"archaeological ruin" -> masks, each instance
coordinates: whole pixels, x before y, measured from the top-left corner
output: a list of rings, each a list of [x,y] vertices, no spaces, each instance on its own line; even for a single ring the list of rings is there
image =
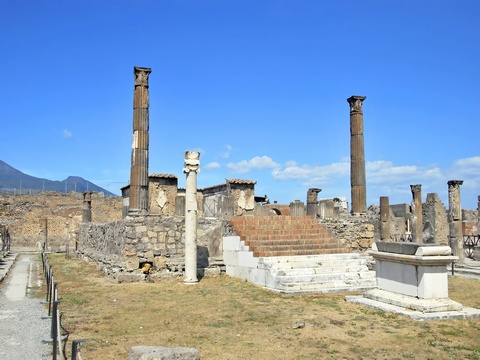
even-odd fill
[[[307,189],[306,202],[295,200],[288,204],[271,204],[266,196],[255,196],[256,180],[227,178],[224,183],[197,189],[200,166],[200,152],[185,151],[183,170],[186,180],[186,189],[178,188],[178,178],[175,174],[149,173],[149,84],[150,68],[134,67],[133,120],[130,183],[121,189],[122,197],[106,197],[94,192],[64,194],[46,193],[35,195],[1,195],[0,212],[2,223],[16,244],[31,246],[46,244],[51,251],[75,250],[79,257],[93,262],[107,274],[120,282],[153,281],[172,276],[183,278],[185,284],[194,284],[207,274],[225,274],[244,279],[277,292],[289,294],[367,290],[376,287],[375,260],[369,253],[376,242],[404,242],[450,246],[459,266],[467,258],[478,256],[479,209],[467,211],[461,208],[460,191],[461,180],[448,181],[449,206],[448,210],[435,193],[428,193],[422,202],[421,184],[409,185],[413,197],[400,204],[390,204],[388,197],[381,196],[379,205],[366,205],[366,187],[363,114],[364,96],[352,96],[347,99],[350,109],[351,205],[344,198],[318,199],[321,188]]]

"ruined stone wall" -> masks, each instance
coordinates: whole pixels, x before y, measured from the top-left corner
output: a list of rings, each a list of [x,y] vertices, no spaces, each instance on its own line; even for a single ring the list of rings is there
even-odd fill
[[[250,188],[235,184],[231,184],[230,193],[234,200],[234,216],[241,216],[253,211],[255,208],[255,204],[254,189],[252,185]]]
[[[462,210],[463,230],[463,234],[466,235],[478,235],[478,210]]]
[[[83,194],[72,192],[68,194],[47,192],[36,195],[0,195],[0,220],[2,224],[8,225],[12,241],[12,246],[22,245],[36,247],[38,242],[43,241],[43,235],[41,231],[40,219],[48,219],[48,243],[55,250],[69,242],[72,247],[82,219]],[[122,197],[105,197],[97,193],[92,193],[92,221],[99,222],[106,222],[121,219]]]
[[[319,219],[319,222],[325,225],[335,236],[341,244],[344,244],[356,252],[364,251],[370,249],[375,239],[375,231],[379,239],[379,208],[377,209],[373,209],[374,214],[376,214],[376,210],[378,210],[378,215],[375,215],[378,223],[376,228],[372,219],[371,208],[366,214],[362,214],[352,215],[346,211],[339,212],[338,217],[334,218]]]
[[[158,278],[176,276],[182,276],[184,268],[184,245],[185,241],[184,226],[184,217],[178,216],[169,216],[163,217],[149,215],[151,216],[142,216],[128,217],[120,221],[102,224],[87,223],[81,225],[78,244],[78,251],[82,256],[95,262],[105,273],[114,277],[119,281],[136,281],[144,279],[148,272],[149,278]],[[210,218],[198,218],[197,233],[197,259],[198,267],[201,271],[214,272],[222,271],[216,264],[222,264],[222,241],[227,221]],[[153,267],[145,272],[145,264]]]
[[[428,193],[426,200],[422,205],[423,229],[423,241],[429,243],[433,243],[445,245],[449,245],[449,231],[447,213],[445,206],[436,193]]]

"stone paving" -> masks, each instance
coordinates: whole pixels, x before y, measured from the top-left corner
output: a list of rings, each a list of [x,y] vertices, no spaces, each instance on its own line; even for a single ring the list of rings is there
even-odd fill
[[[41,319],[44,312],[44,305],[40,302],[44,299],[38,297],[38,291],[41,285],[41,264],[37,254],[29,249],[12,249],[12,253],[0,261],[0,359],[17,360],[39,360],[52,358],[51,345],[43,343],[42,339],[50,335],[50,319]]]

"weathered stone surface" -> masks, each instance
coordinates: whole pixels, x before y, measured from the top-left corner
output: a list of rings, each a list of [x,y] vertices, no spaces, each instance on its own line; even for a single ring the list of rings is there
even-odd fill
[[[150,270],[150,274],[155,277],[176,276],[184,270],[184,230],[183,217],[175,216],[171,217],[165,216],[139,216],[144,220],[143,224],[133,217],[128,217],[117,222],[102,224],[87,223],[82,225],[79,237],[79,250],[83,257],[93,260],[99,265],[106,274],[112,274],[119,271],[113,271],[114,267],[126,272],[138,270],[141,265],[146,262],[153,264],[154,268]],[[211,218],[198,218],[197,235],[198,246],[201,250],[197,258],[198,266],[204,268],[208,266],[208,258],[212,256],[221,256],[223,232],[227,221]],[[129,238],[126,234],[135,234],[135,238]],[[144,236],[140,234],[147,234],[150,236]],[[124,281],[129,281],[130,277]]]
[[[177,348],[157,347],[151,346],[135,346],[130,349],[130,360],[200,360],[200,354],[198,350],[193,348],[181,347]]]

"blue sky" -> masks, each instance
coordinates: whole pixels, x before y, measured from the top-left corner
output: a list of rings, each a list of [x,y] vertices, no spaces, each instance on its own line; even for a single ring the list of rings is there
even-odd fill
[[[257,180],[256,193],[282,203],[305,199],[308,187],[323,188],[318,198],[344,196],[350,201],[350,132],[348,96],[364,94],[364,128],[368,204],[379,204],[379,196],[389,196],[391,204],[412,202],[410,184],[422,184],[423,202],[427,193],[436,192],[448,207],[448,179],[465,180],[461,187],[462,207],[475,210],[480,189],[479,113],[477,107],[480,96],[480,20],[480,2],[476,0],[373,1],[267,0],[226,0],[62,1],[0,1],[0,66],[3,71],[0,99],[2,132],[0,159],[30,175],[61,181],[70,175],[81,176],[115,193],[129,181],[133,107],[133,66],[150,67],[150,173],[176,174],[184,187],[183,158],[186,149],[202,152],[198,188],[224,183],[226,177]]]

